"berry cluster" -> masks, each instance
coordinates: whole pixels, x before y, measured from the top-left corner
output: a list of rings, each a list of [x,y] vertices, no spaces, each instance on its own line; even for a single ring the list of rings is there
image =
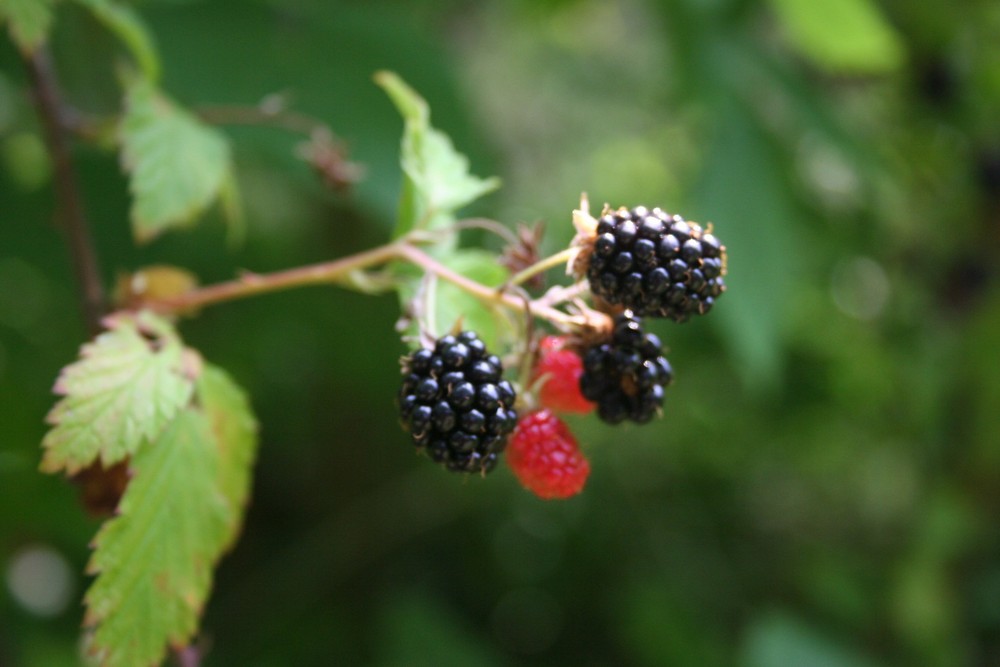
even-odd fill
[[[448,335],[437,340],[434,348],[420,348],[403,359],[404,380],[397,399],[404,429],[409,431],[415,445],[451,471],[487,473],[495,468],[508,436],[518,420],[514,407],[516,396],[511,383],[502,379],[503,367],[499,357],[488,353],[485,345],[475,332],[465,331],[456,336]]]
[[[574,296],[559,298],[558,290],[538,300],[544,315],[530,309],[535,304],[525,297],[525,313],[552,321],[569,334],[542,337],[538,344],[523,346],[520,381],[528,388],[523,402],[530,411],[518,422],[513,385],[503,379],[500,358],[487,352],[482,341],[471,330],[438,339],[433,348],[418,349],[403,360],[404,382],[397,398],[404,428],[409,431],[415,444],[451,471],[488,472],[497,465],[499,455],[507,447],[507,463],[522,485],[543,499],[568,498],[583,490],[591,466],[566,424],[555,413],[596,413],[601,420],[615,425],[627,420],[642,424],[650,421],[662,410],[665,388],[674,380],[659,337],[643,329],[643,318],[667,318],[680,323],[708,312],[725,289],[726,249],[709,230],[657,208],[605,209],[598,220],[590,216],[585,196],[573,219],[578,233],[569,251],[516,269],[511,285],[523,285],[554,265],[556,257],[566,257],[578,281],[588,280],[596,311],[578,299],[579,290],[564,290]],[[551,304],[575,300],[571,318],[553,312]],[[510,304],[501,290],[492,301]],[[512,430],[511,445],[505,442]]]
[[[662,353],[661,342],[655,334],[644,332],[639,318],[628,310],[615,318],[614,330],[610,341],[588,349],[583,358],[583,373],[580,379],[580,388],[584,397],[597,403],[598,416],[604,421],[614,424],[629,419],[638,423],[649,422],[662,405],[665,387],[673,380],[672,368]]]
[[[611,304],[624,306],[639,315],[670,318],[678,322],[685,322],[692,314],[706,314],[724,290],[725,249],[714,235],[705,231],[696,223],[686,221],[678,215],[670,215],[658,208],[649,210],[641,205],[630,209],[622,208],[604,214],[598,222],[585,270],[592,292]]]

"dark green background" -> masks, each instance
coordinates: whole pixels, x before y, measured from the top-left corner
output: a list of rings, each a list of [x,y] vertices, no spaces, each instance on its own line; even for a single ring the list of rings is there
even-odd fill
[[[114,152],[80,143],[75,153],[107,285],[121,272],[160,262],[186,266],[208,282],[341,256],[380,243],[392,229],[400,179],[397,161],[402,122],[371,76],[378,69],[394,69],[430,101],[434,124],[451,135],[479,175],[499,174],[506,185],[469,211],[506,222],[548,222],[547,251],[557,251],[571,236],[570,213],[584,189],[597,204],[658,206],[712,223],[730,252],[729,290],[710,317],[684,324],[656,323],[677,374],[659,422],[609,428],[591,417],[570,420],[594,468],[584,495],[565,502],[542,502],[523,490],[505,467],[486,479],[453,476],[417,457],[396,424],[392,402],[403,347],[394,333],[396,300],[317,287],[215,307],[181,326],[185,339],[247,387],[262,425],[262,446],[247,524],[238,546],[222,563],[203,625],[209,665],[650,665],[827,666],[1000,665],[1000,292],[996,287],[1000,215],[1000,7],[994,2],[854,2],[880,12],[898,48],[893,59],[845,67],[801,47],[773,3],[754,0],[441,2],[159,1],[138,4],[162,51],[166,89],[184,105],[253,104],[271,92],[288,92],[295,108],[326,120],[347,142],[367,177],[350,195],[330,194],[294,154],[295,137],[274,130],[230,128],[248,220],[246,244],[232,248],[216,212],[191,231],[174,232],[140,249],[131,242],[126,184]],[[9,562],[31,544],[52,547],[81,573],[97,523],[84,514],[69,483],[36,472],[52,381],[85,339],[63,238],[53,223],[52,192],[20,61],[7,41],[0,48],[0,563],[0,665],[77,665],[79,606],[43,619],[21,607],[6,587]],[[79,9],[60,4],[52,50],[69,101],[87,113],[114,111],[116,41]],[[826,35],[851,46],[872,36],[831,20]],[[87,580],[76,574],[74,600],[81,598]]]

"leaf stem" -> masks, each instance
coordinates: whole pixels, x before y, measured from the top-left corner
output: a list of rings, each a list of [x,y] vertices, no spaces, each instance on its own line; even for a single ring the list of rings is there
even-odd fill
[[[24,53],[23,57],[33,92],[37,109],[53,164],[55,192],[60,222],[66,233],[84,318],[88,329],[94,334],[101,329],[101,319],[105,310],[105,300],[97,255],[84,209],[80,185],[72,160],[68,129],[64,117],[63,106],[50,57],[43,46],[31,53]]]
[[[575,248],[567,248],[567,249],[543,259],[529,266],[512,276],[506,284],[513,286],[523,284],[535,276],[559,265],[567,262],[577,251]]]

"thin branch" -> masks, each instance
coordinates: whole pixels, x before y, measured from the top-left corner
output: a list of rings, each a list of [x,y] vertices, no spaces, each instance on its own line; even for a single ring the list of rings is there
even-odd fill
[[[516,244],[518,240],[515,234],[507,227],[493,220],[485,218],[468,218],[457,221],[450,227],[455,230],[474,229],[480,229],[491,232],[508,244]]]
[[[63,120],[63,108],[49,53],[40,47],[33,53],[23,55],[53,166],[59,219],[67,237],[86,327],[94,334],[101,329],[100,320],[106,308],[98,260],[85,214],[79,181],[72,160],[69,134]]]
[[[301,286],[331,284],[343,281],[353,272],[383,264],[399,257],[399,243],[392,243],[333,261],[315,264],[267,274],[246,273],[237,279],[193,290],[177,296],[148,302],[150,308],[163,312],[183,312],[219,303]]]
[[[339,283],[348,278],[353,272],[374,267],[395,260],[407,261],[438,277],[451,283],[485,303],[499,305],[545,319],[559,327],[592,326],[587,317],[567,314],[543,302],[522,300],[520,296],[508,292],[504,286],[499,289],[488,287],[456,272],[414,246],[405,237],[394,242],[336,260],[267,274],[247,273],[233,280],[193,290],[173,297],[148,301],[145,305],[151,309],[166,313],[184,312],[219,303],[301,286]]]
[[[318,131],[334,136],[324,121],[312,116],[286,108],[283,99],[279,96],[269,96],[256,106],[224,105],[201,106],[197,109],[197,113],[204,121],[216,125],[246,125],[269,126],[308,136]]]

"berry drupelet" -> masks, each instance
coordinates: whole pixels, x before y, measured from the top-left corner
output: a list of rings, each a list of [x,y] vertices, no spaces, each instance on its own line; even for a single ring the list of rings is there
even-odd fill
[[[495,468],[508,436],[518,420],[514,405],[516,397],[512,385],[502,378],[503,368],[499,357],[489,354],[483,341],[473,331],[465,331],[455,335],[447,335],[437,340],[434,348],[420,348],[403,359],[403,384],[396,398],[403,428],[409,432],[415,445],[451,471],[487,473]]]
[[[694,222],[685,221],[681,216],[668,214],[661,209],[637,206],[631,209],[605,210],[601,218],[590,225],[585,238],[588,248],[582,267],[588,279],[592,293],[610,303],[623,306],[642,316],[666,317],[682,323],[692,315],[707,313],[725,289],[725,248],[716,237]]]
[[[653,334],[643,332],[640,319],[629,310],[615,318],[614,328],[610,341],[591,347],[583,356],[583,373],[580,379],[580,388],[584,397],[597,403],[597,414],[605,422],[616,424],[628,419],[638,423],[649,422],[662,405],[665,387],[671,383],[673,374],[670,364],[663,356],[660,340]]]

